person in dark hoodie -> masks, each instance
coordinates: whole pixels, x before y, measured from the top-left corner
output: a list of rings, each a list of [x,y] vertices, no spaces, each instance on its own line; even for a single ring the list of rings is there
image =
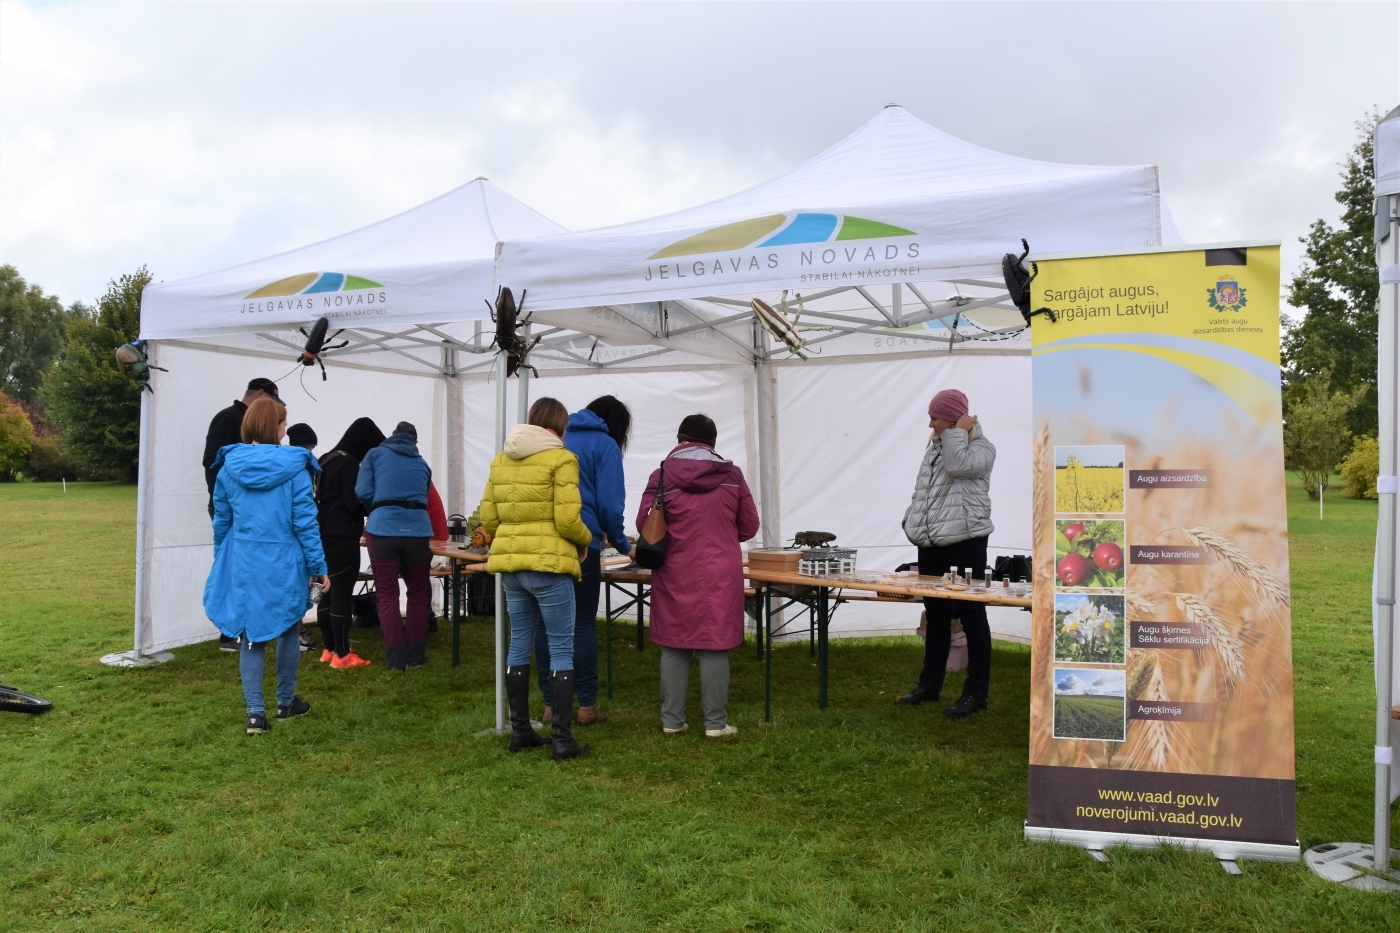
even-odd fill
[[[622,554],[630,554],[631,545],[625,533],[625,486],[622,455],[628,442],[631,424],[631,412],[624,403],[610,395],[600,397],[569,417],[563,444],[578,457],[581,518],[594,536],[586,557],[581,561],[582,577],[575,585],[575,619],[573,664],[578,711],[576,721],[579,726],[605,721],[608,716],[598,710],[598,655],[597,612],[601,586],[601,552],[605,540]],[[548,674],[551,669],[547,633],[541,625],[536,631],[539,688],[545,699],[544,722],[552,720],[552,695]]]
[[[309,713],[310,704],[296,696],[299,623],[307,607],[308,586],[319,584],[322,593],[330,589],[318,528],[310,475],[320,469],[307,449],[280,445],[286,426],[285,408],[272,399],[257,399],[249,407],[240,427],[243,443],[221,447],[213,464],[219,473],[214,488],[214,562],[204,589],[203,604],[208,617],[226,637],[241,637],[240,670],[247,711],[246,734],[262,734],[269,729],[262,686],[267,644],[276,642],[277,720],[285,720]]]
[[[322,474],[316,491],[322,545],[326,555],[331,583],[329,598],[320,602],[317,613],[325,647],[320,659],[339,671],[370,665],[370,661],[359,657],[351,650],[349,639],[352,616],[352,595],[361,565],[360,538],[364,530],[366,512],[355,492],[362,460],[386,438],[371,418],[363,417],[353,422],[333,448],[319,459]]]
[[[418,452],[416,428],[409,422],[400,422],[392,435],[368,453],[361,463],[354,492],[368,514],[367,533],[387,663],[394,671],[426,664],[425,648],[431,609],[430,570],[432,556],[429,543],[433,530],[428,510],[431,469]],[[400,620],[398,578],[403,577],[407,594],[407,614]]]
[[[706,737],[725,738],[738,732],[726,719],[729,673],[728,652],[742,643],[744,618],[744,576],[740,542],[752,538],[760,526],[754,502],[740,469],[714,451],[718,431],[713,421],[701,413],[682,420],[675,447],[649,479],[635,524],[640,532],[654,503],[660,500],[666,519],[668,548],[664,565],[652,571],[651,611],[652,619],[651,641],[661,646],[660,677],[662,699],[661,720],[665,734],[678,734],[686,730],[686,696],[692,655],[698,655]]]

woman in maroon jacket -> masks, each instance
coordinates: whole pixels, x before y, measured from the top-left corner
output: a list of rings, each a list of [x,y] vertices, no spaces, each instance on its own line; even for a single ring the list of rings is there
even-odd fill
[[[637,519],[638,531],[642,529],[664,475],[662,495],[669,545],[664,565],[651,573],[652,641],[661,646],[662,729],[666,734],[679,734],[687,729],[685,705],[692,654],[698,654],[702,700],[707,738],[722,738],[738,732],[727,720],[728,652],[742,643],[744,620],[744,581],[740,543],[756,534],[760,523],[751,494],[739,467],[715,453],[716,426],[709,417],[699,413],[683,419],[677,437],[678,444],[649,479]]]

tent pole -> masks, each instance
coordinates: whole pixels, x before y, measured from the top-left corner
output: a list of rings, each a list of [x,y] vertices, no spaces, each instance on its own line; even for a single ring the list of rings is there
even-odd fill
[[[768,360],[768,335],[755,319],[753,326],[755,359],[758,433],[760,517],[763,547],[780,547],[782,543],[778,475],[778,439],[776,374]]]
[[[462,388],[457,378],[457,347],[449,345],[443,345],[443,369],[446,404],[447,475],[446,486],[447,510],[449,514],[465,514],[465,479],[464,420]]]
[[[1380,268],[1390,267],[1392,275],[1382,275],[1379,300],[1378,353],[1379,450],[1380,454],[1379,510],[1377,536],[1376,623],[1377,631],[1375,664],[1377,686],[1373,866],[1378,873],[1390,872],[1390,774],[1392,766],[1391,707],[1393,700],[1393,655],[1396,553],[1397,465],[1397,357],[1400,353],[1397,343],[1397,309],[1400,287],[1394,280],[1396,264],[1400,262],[1400,219],[1395,214],[1400,195],[1378,198],[1378,205],[1383,205],[1382,221],[1388,233],[1377,249]]]
[[[499,573],[494,578],[495,614],[495,681],[496,685],[495,732],[502,735],[505,731],[505,658],[506,614],[503,579]],[[507,360],[505,351],[498,351],[496,361],[496,392],[495,449],[498,454],[505,447],[507,404],[506,400]]]
[[[529,398],[529,386],[530,370],[523,365],[517,372],[518,383],[517,388],[517,409],[516,424],[524,424],[528,421]],[[523,327],[522,339],[528,343],[531,333],[530,323],[526,323]]]
[[[170,651],[147,655],[143,651],[149,635],[149,600],[151,567],[149,557],[150,524],[148,520],[149,513],[152,461],[152,411],[154,404],[154,393],[143,389],[140,393],[138,437],[138,470],[136,520],[136,563],[135,572],[133,649],[129,652],[121,652],[103,656],[100,661],[108,666],[133,667],[163,663],[174,658]],[[152,365],[156,364],[156,345],[149,341],[146,345],[147,358]]]

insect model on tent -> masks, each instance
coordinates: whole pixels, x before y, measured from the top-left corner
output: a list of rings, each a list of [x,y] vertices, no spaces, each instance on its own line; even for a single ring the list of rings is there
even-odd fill
[[[756,318],[765,329],[788,347],[790,351],[804,359],[808,358],[803,351],[805,342],[785,316],[760,299],[755,298],[751,300],[751,307]]]
[[[1011,299],[1028,326],[1032,317],[1038,314],[1046,314],[1052,322],[1058,321],[1056,311],[1046,307],[1031,311],[1031,294],[1030,285],[1038,273],[1038,268],[1036,262],[1031,262],[1028,271],[1025,261],[1031,250],[1025,238],[1021,240],[1024,251],[1019,258],[1012,253],[1005,254],[1002,261],[1002,267],[1005,284]]]
[[[526,361],[528,354],[543,338],[538,337],[528,342],[517,333],[519,314],[524,305],[526,291],[522,291],[521,301],[518,309],[509,287],[500,287],[494,310],[487,302],[493,321],[496,325],[495,345],[507,354],[507,377],[514,375],[523,367],[528,369],[538,378],[538,371]]]
[[[338,337],[343,330],[338,330],[327,338],[328,322],[327,317],[321,317],[313,325],[309,334],[304,328],[298,328],[299,332],[306,336],[307,340],[299,361],[303,367],[310,367],[313,363],[320,366],[323,381],[327,380],[326,370],[320,356],[324,351],[342,348],[350,343],[348,339],[338,344],[327,346],[325,341]]]

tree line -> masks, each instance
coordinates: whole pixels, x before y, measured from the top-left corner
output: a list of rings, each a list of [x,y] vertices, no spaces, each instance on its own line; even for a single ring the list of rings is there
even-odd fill
[[[1339,225],[1335,227],[1319,218],[1302,239],[1306,258],[1287,291],[1290,305],[1304,313],[1300,321],[1282,318],[1282,365],[1286,460],[1314,500],[1331,484],[1333,472],[1339,468],[1348,494],[1357,498],[1377,498],[1376,479],[1379,472],[1377,366],[1379,276],[1375,256],[1374,231],[1373,136],[1381,115],[1375,111],[1357,124],[1358,141],[1342,163],[1341,186],[1333,197],[1343,207]]]
[[[151,277],[145,267],[110,281],[106,292],[91,306],[78,301],[67,307],[36,284],[27,282],[13,265],[0,265],[0,480],[112,479],[134,481],[136,477],[141,389],[114,362],[115,349],[138,338],[141,294]]]

